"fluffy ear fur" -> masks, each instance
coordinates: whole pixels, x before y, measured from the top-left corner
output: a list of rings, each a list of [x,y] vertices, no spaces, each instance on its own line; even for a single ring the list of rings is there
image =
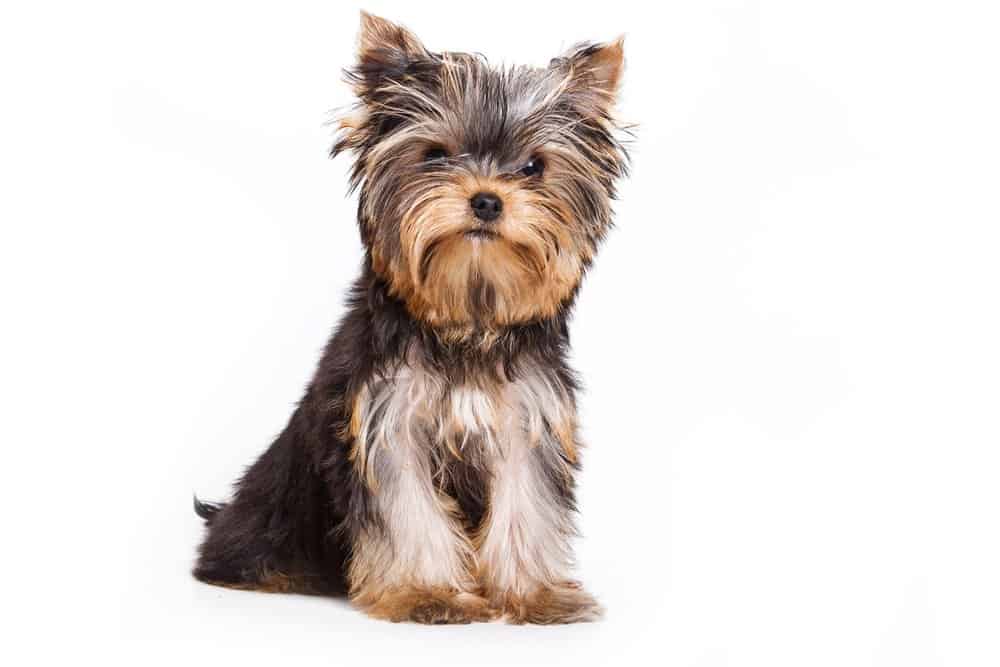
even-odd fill
[[[380,17],[362,11],[358,46],[357,63],[352,73],[352,82],[359,97],[363,99],[385,82],[392,81],[400,81],[406,72],[413,64],[432,60],[432,56],[414,34],[405,28]]]
[[[574,46],[565,56],[554,59],[551,66],[561,68],[569,73],[572,86],[581,92],[587,91],[597,105],[606,109],[614,105],[624,67],[624,37],[619,37],[616,41],[604,44],[586,44]]]

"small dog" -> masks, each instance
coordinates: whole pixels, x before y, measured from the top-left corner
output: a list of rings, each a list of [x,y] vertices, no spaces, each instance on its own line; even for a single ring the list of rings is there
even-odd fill
[[[194,503],[208,530],[193,573],[199,580],[223,586],[266,591],[348,595],[354,604],[375,618],[426,623],[463,623],[503,618],[515,623],[565,623],[596,620],[602,609],[570,576],[578,444],[575,404],[577,381],[567,362],[567,320],[583,276],[611,225],[616,181],[627,174],[626,128],[614,120],[613,108],[623,66],[623,42],[579,45],[544,68],[493,68],[477,54],[429,52],[409,30],[363,12],[357,64],[345,73],[359,101],[342,121],[332,155],[353,151],[352,190],[360,189],[358,221],[366,255],[344,317],[325,350],[319,367],[284,431],[238,482],[230,504]]]

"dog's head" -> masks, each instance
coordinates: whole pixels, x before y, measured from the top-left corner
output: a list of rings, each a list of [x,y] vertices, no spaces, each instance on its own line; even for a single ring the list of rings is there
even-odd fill
[[[434,327],[499,327],[551,317],[569,303],[609,226],[616,180],[626,173],[627,158],[612,111],[623,65],[622,42],[580,45],[543,68],[494,68],[478,55],[429,52],[410,31],[382,19],[363,13],[357,64],[346,73],[360,101],[352,114],[342,119],[334,154],[350,148],[355,154],[351,186],[360,187],[359,223],[372,268],[416,318]]]

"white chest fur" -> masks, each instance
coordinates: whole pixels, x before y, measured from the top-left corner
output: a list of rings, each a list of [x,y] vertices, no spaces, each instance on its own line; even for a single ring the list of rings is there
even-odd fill
[[[536,365],[524,365],[513,379],[479,378],[460,384],[453,384],[442,374],[420,363],[413,362],[401,366],[390,376],[372,378],[355,400],[352,422],[355,461],[371,484],[376,484],[379,476],[379,459],[382,454],[404,448],[416,452],[437,447],[444,449],[452,456],[489,465],[490,461],[508,454],[513,447],[552,444],[562,448],[567,457],[575,457],[575,417],[572,401],[567,391],[544,369]]]
[[[572,474],[570,462],[575,459],[575,415],[571,395],[545,367],[523,363],[513,379],[484,378],[456,384],[425,364],[410,362],[386,377],[374,377],[356,397],[350,427],[353,438],[352,459],[375,496],[375,504],[387,530],[385,538],[370,534],[351,565],[354,576],[363,578],[378,573],[380,580],[417,582],[461,589],[468,586],[477,562],[487,567],[493,584],[503,590],[526,591],[542,582],[560,581],[569,566],[568,536],[573,532],[569,513],[552,481],[553,475],[569,483]],[[457,503],[438,488],[439,466],[457,458],[489,472],[488,509],[476,545],[464,531]]]

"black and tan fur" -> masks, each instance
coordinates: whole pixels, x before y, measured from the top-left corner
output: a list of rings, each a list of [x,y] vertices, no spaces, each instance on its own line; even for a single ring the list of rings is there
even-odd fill
[[[519,623],[561,623],[596,619],[601,608],[571,577],[575,473],[579,464],[574,375],[567,363],[567,320],[578,287],[611,223],[611,202],[628,161],[612,111],[622,67],[622,43],[581,45],[543,68],[495,68],[475,54],[429,52],[408,30],[363,13],[358,63],[347,74],[360,102],[342,121],[333,154],[351,150],[355,156],[351,185],[360,190],[358,221],[367,254],[343,319],[326,348],[316,373],[283,433],[238,482],[233,500],[224,506],[195,502],[209,529],[193,574],[208,583],[246,589],[346,595],[369,615],[394,621],[455,623],[502,618]],[[502,202],[502,213],[488,223],[473,215],[469,198],[486,191]]]

